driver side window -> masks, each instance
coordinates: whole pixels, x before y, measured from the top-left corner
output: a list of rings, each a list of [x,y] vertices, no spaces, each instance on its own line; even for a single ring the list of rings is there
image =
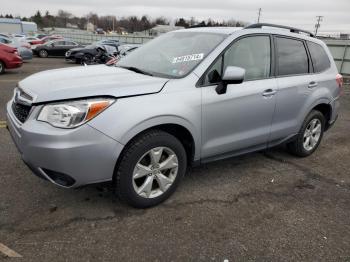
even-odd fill
[[[270,39],[269,36],[250,36],[237,41],[225,52],[224,57],[224,71],[229,66],[234,66],[246,69],[245,80],[251,80],[264,79],[270,77],[271,57]]]
[[[245,80],[251,80],[264,79],[270,77],[271,57],[270,36],[249,36],[237,41],[226,50],[224,54],[220,56],[207,72],[203,80],[203,86],[218,84],[219,83],[223,74],[228,66],[234,66],[244,68],[246,71]]]

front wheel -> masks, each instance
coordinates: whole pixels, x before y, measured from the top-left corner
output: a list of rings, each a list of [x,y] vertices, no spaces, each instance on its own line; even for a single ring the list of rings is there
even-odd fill
[[[137,137],[127,146],[122,155],[115,173],[114,178],[116,185],[116,193],[120,199],[137,208],[145,208],[157,205],[167,199],[175,190],[186,171],[187,163],[187,159],[185,150],[181,142],[176,138],[168,133],[158,130],[152,130]]]
[[[323,114],[316,110],[312,110],[306,118],[296,139],[296,140],[288,144],[287,146],[290,152],[295,155],[301,157],[305,157],[311,155],[318,147],[323,137],[324,130],[325,124],[325,118]]]
[[[94,60],[93,56],[89,54],[85,54],[81,59],[80,62],[81,64],[85,64],[89,65],[93,64],[93,60]]]

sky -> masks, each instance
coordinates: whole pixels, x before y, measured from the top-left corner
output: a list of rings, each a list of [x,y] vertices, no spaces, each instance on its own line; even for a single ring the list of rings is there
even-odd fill
[[[165,16],[171,19],[175,19],[181,17],[189,18],[194,17],[199,20],[204,20],[211,18],[214,20],[233,19],[252,23],[257,22],[258,13],[258,9],[262,7],[261,22],[280,24],[297,27],[308,30],[314,31],[317,15],[324,16],[319,32],[322,33],[337,33],[341,32],[350,33],[350,0],[0,0],[0,13],[4,14],[9,13],[22,16],[32,16],[38,8],[44,13],[47,9],[51,14],[56,14],[59,9],[66,10],[78,16],[82,16],[87,14],[92,11],[100,15],[114,15],[118,17],[133,15],[141,16],[145,14],[151,17]]]

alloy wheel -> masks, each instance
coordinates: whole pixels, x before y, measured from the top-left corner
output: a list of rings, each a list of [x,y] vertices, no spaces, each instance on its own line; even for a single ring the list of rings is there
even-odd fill
[[[175,180],[178,172],[178,158],[174,152],[170,148],[166,147],[157,147],[150,150],[143,155],[138,161],[134,169],[133,176],[133,186],[136,193],[140,196],[146,198],[153,198],[158,197],[168,190]]]
[[[46,50],[41,50],[40,53],[40,57],[45,58],[49,55],[48,54]]]
[[[303,138],[304,138],[303,142],[303,146],[305,150],[309,151],[313,150],[318,143],[320,139],[322,130],[322,125],[320,120],[318,119],[312,119],[305,130]]]

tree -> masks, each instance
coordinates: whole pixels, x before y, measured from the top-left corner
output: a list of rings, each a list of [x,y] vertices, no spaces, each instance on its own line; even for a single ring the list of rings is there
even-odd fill
[[[31,17],[31,20],[37,24],[39,28],[42,28],[43,26],[43,19],[40,11],[38,10],[35,14],[35,15]]]
[[[59,25],[60,26],[66,27],[67,23],[68,23],[70,18],[72,17],[72,13],[71,13],[67,11],[61,10],[59,10],[57,16],[57,22]]]
[[[169,20],[166,18],[162,16],[163,17],[159,17],[155,19],[155,24],[160,25],[169,25]]]
[[[143,15],[141,18],[140,22],[141,26],[141,30],[143,31],[148,30],[151,28],[152,28],[152,27],[151,23],[146,15]]]
[[[189,27],[189,23],[183,18],[178,19],[175,23],[175,26],[181,26],[187,28]]]

